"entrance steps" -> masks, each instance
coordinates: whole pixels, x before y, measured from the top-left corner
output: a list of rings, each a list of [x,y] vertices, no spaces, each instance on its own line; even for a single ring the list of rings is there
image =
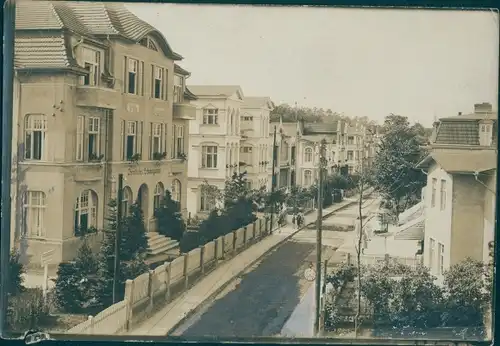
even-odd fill
[[[160,234],[157,232],[147,232],[148,243],[148,247],[147,254],[150,256],[155,256],[159,254],[178,254],[179,250],[179,242],[170,238]]]

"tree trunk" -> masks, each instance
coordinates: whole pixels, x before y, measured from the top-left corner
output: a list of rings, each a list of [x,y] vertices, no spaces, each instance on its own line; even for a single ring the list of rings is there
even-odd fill
[[[357,339],[360,325],[361,305],[361,250],[363,235],[363,224],[362,213],[363,195],[364,185],[361,177],[360,184],[360,190],[359,188],[360,193],[358,209],[359,215],[359,229],[357,249],[356,248],[357,254],[357,309],[355,317],[355,336]]]

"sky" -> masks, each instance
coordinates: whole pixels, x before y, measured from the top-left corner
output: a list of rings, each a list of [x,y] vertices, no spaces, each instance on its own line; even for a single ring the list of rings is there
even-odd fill
[[[499,51],[498,14],[488,11],[402,10],[392,9],[350,9],[311,7],[265,7],[208,5],[148,4],[126,4],[132,12],[158,29],[165,37],[173,49],[185,58],[178,63],[192,73],[186,84],[240,85],[245,96],[269,96],[276,104],[285,103],[293,105],[324,108],[350,116],[367,117],[380,123],[390,113],[400,114],[429,127],[436,118],[455,115],[459,112],[472,112],[474,103],[489,102],[497,109]]]

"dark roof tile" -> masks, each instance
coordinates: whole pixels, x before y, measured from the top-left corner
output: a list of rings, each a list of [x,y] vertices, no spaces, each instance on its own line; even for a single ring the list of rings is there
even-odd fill
[[[304,123],[304,126],[303,131],[304,135],[315,134],[327,134],[336,133],[337,131],[337,121],[335,121],[331,123]]]
[[[442,121],[439,125],[436,136],[435,143],[438,144],[445,144],[468,145],[479,145],[479,130],[478,123],[474,121]]]

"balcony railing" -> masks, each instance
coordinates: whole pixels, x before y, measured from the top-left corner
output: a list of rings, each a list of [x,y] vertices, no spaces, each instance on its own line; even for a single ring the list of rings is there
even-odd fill
[[[173,118],[175,119],[179,119],[192,120],[196,118],[196,108],[195,106],[188,103],[174,103],[173,108]]]
[[[76,92],[76,106],[95,107],[111,109],[116,109],[119,102],[119,98],[120,94],[116,91],[112,89],[103,87],[83,86],[78,86]]]

